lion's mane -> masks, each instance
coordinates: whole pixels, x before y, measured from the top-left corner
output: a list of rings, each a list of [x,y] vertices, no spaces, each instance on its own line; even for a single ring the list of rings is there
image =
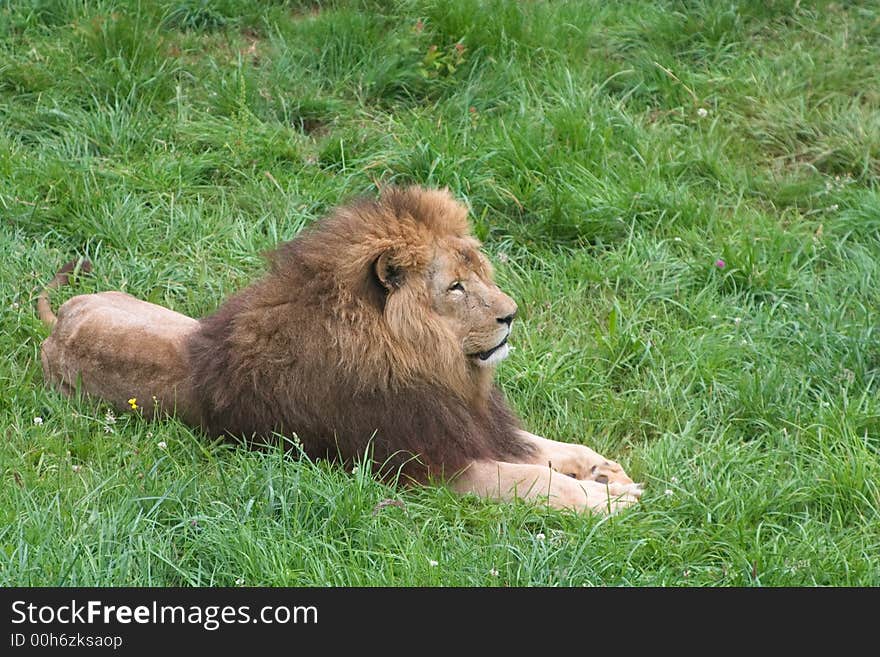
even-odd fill
[[[269,274],[226,301],[215,313],[204,318],[188,344],[190,383],[204,429],[213,435],[227,434],[247,439],[296,434],[308,456],[358,460],[368,451],[383,475],[398,472],[418,481],[455,474],[473,460],[517,458],[530,449],[516,437],[517,421],[491,378],[491,370],[472,367],[451,334],[430,312],[426,287],[414,283],[430,264],[436,238],[469,236],[466,210],[445,191],[412,187],[384,189],[379,199],[364,199],[340,208],[270,254]],[[385,258],[398,286],[392,293],[377,280],[375,266],[379,258]]]

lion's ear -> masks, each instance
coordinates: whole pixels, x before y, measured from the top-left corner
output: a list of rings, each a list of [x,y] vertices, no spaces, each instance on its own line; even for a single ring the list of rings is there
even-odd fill
[[[394,262],[393,251],[387,250],[376,258],[374,265],[374,271],[377,279],[382,286],[388,290],[392,290],[401,287],[404,281],[405,273],[403,268]]]

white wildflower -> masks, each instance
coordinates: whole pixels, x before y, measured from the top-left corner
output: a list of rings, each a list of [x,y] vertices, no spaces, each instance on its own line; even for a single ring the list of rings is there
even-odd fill
[[[44,421],[42,417],[38,416],[33,418],[33,423],[38,426],[42,425]]]
[[[700,118],[705,118],[708,114],[708,110],[702,107],[701,107],[697,109],[697,116]]]
[[[167,448],[167,443],[164,441],[159,441],[157,444],[158,448],[163,450]]]
[[[664,491],[664,495],[667,496],[672,496],[674,493],[675,492],[671,489],[667,489]]]
[[[493,577],[497,577],[499,576],[499,572],[497,569],[493,568],[491,570],[490,568],[489,574]]]
[[[435,567],[439,565],[439,562],[435,560],[430,559],[429,558],[428,563],[430,567]]]
[[[546,537],[544,533],[539,533],[535,535],[535,539],[538,541],[544,541]]]

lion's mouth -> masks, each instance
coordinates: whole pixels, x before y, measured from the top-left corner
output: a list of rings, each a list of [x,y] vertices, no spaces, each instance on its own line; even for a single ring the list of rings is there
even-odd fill
[[[491,349],[473,354],[473,358],[474,357],[482,361],[487,361],[497,352],[501,349],[507,344],[509,335],[508,335],[497,345]]]

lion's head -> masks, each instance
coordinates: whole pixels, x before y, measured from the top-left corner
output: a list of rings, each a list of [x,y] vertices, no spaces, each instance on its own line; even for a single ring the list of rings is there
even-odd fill
[[[446,236],[433,238],[428,244],[430,253],[424,263],[407,262],[396,255],[397,250],[385,250],[375,261],[376,278],[386,290],[385,314],[390,326],[402,340],[411,340],[416,344],[423,339],[424,327],[414,326],[412,319],[442,327],[450,345],[457,345],[467,362],[477,367],[489,367],[503,360],[509,353],[508,339],[517,310],[516,303],[495,284],[491,265],[479,249],[479,243],[471,237]],[[452,212],[460,209],[449,199],[444,199]]]
[[[419,380],[443,385],[469,397],[488,388],[493,367],[509,354],[508,340],[518,305],[494,283],[492,265],[480,251],[480,244],[470,233],[466,208],[447,191],[413,187],[384,189],[379,198],[364,200],[344,207],[282,247],[273,257],[276,275],[308,272],[303,279],[289,284],[308,287],[301,294],[324,300],[324,307],[332,310],[335,323],[324,333],[341,352],[340,364],[355,371],[358,384],[409,385]]]
[[[504,359],[509,353],[508,339],[517,310],[517,304],[494,283],[490,262],[478,251],[478,244],[472,239],[439,243],[433,265],[426,276],[432,308],[461,341],[463,353],[479,366],[490,366]]]

